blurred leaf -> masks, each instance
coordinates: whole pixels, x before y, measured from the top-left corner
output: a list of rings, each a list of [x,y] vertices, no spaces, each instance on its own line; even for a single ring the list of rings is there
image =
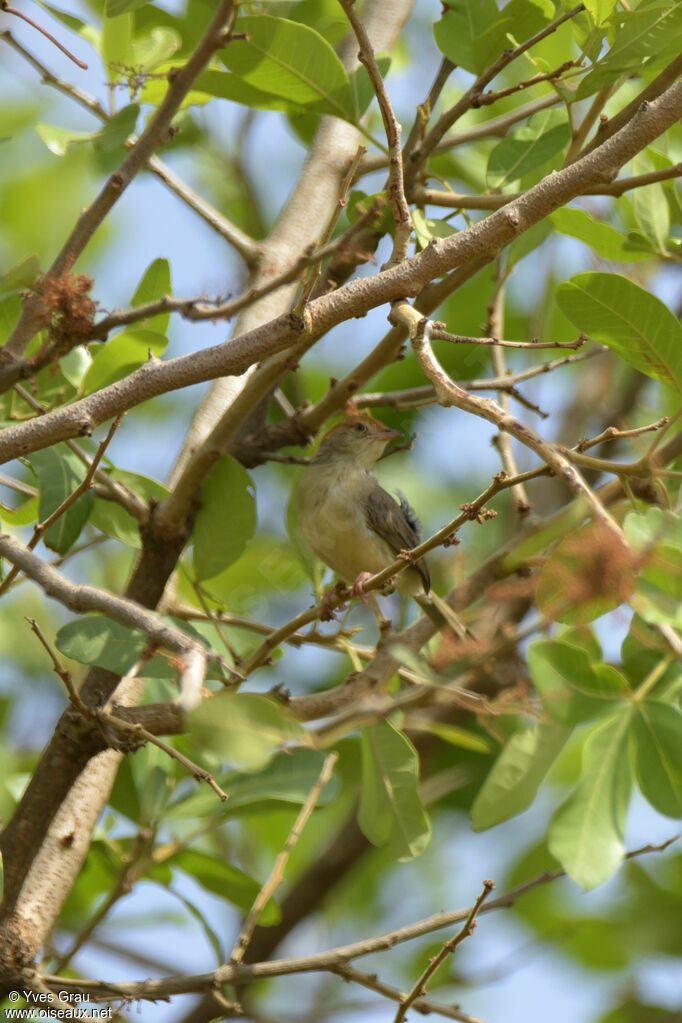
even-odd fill
[[[238,868],[225,861],[223,856],[212,856],[193,849],[184,849],[170,859],[172,867],[181,869],[207,890],[227,900],[237,906],[246,914],[250,909],[261,888],[260,884]],[[263,926],[271,926],[279,922],[281,916],[278,905],[270,898],[259,918],[259,923]]]
[[[250,476],[238,461],[226,453],[219,458],[204,484],[201,494],[201,504],[195,520],[193,536],[193,567],[198,581],[216,576],[239,557],[256,530],[256,508],[253,484]]]
[[[616,686],[612,678],[601,679],[596,673],[588,655],[584,650],[559,640],[541,640],[532,641],[528,651],[528,662],[533,681],[540,695],[544,710],[557,722],[567,724],[575,723],[592,718],[609,710],[622,694],[622,689]]]
[[[421,248],[425,248],[434,237],[447,237],[456,232],[456,228],[446,221],[441,219],[427,218],[419,208],[412,210],[412,218],[418,243]]]
[[[125,13],[114,17],[105,17],[102,30],[102,56],[105,67],[111,80],[115,80],[118,72],[115,65],[132,66],[134,62],[133,38],[134,26],[134,19],[132,13]]]
[[[362,786],[358,818],[359,827],[373,845],[388,846],[390,854],[402,861],[409,860],[421,854],[431,839],[431,825],[419,795],[419,760],[415,749],[407,737],[387,721],[362,730],[361,740],[362,760]]]
[[[168,816],[179,817],[207,817],[217,814],[229,816],[263,812],[278,804],[301,805],[305,802],[322,769],[325,755],[315,749],[295,748],[275,755],[261,771],[247,773],[234,771],[219,779],[221,787],[228,795],[228,801],[224,804],[219,804],[214,793],[202,788],[196,789],[187,796],[177,800],[169,807]],[[317,802],[318,806],[325,805],[333,798],[338,787],[333,778],[326,786]]]
[[[652,257],[651,252],[639,252],[628,247],[626,237],[608,223],[596,219],[582,209],[563,207],[550,215],[549,220],[562,233],[576,238],[589,246],[602,258],[612,261],[637,261]]]
[[[671,226],[669,209],[664,188],[661,181],[634,189],[632,196],[633,211],[639,228],[654,250],[660,253],[665,253]],[[633,175],[646,174],[656,169],[646,153],[638,153],[631,162],[631,170]]]
[[[102,615],[85,615],[65,625],[58,631],[55,642],[58,650],[65,655],[84,664],[96,665],[120,675],[124,674],[135,664],[150,643],[146,634],[130,628]],[[140,674],[144,677],[155,677],[172,678],[177,676],[177,668],[171,666],[162,655],[158,654],[145,663]]]
[[[520,730],[511,737],[499,756],[475,799],[471,809],[472,827],[478,831],[487,829],[525,810],[532,802],[540,785],[571,732],[570,726],[550,723],[540,723],[533,727]]]
[[[35,281],[40,271],[40,264],[38,256],[34,254],[23,259],[0,277],[0,297],[4,297],[30,287]]]
[[[256,694],[222,692],[206,700],[187,715],[187,722],[190,733],[201,746],[217,753],[226,760],[253,770],[261,769],[271,758],[278,748],[290,742],[306,744],[306,733],[302,726],[271,698]]]
[[[628,747],[632,718],[632,708],[626,705],[604,722],[594,728],[585,742],[580,783],[553,815],[548,834],[549,848],[570,876],[585,889],[591,889],[609,878],[621,861],[624,853],[623,838],[625,818],[631,790],[631,769]]]
[[[637,702],[637,713],[634,718],[634,733],[636,742],[635,770],[640,789],[647,800],[662,814],[676,818],[682,817],[682,716],[677,709],[669,705],[651,700]]]

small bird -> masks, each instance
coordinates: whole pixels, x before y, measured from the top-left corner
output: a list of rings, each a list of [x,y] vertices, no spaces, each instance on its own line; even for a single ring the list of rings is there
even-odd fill
[[[400,504],[379,484],[373,468],[388,442],[402,435],[369,414],[352,414],[344,418],[326,433],[316,454],[302,476],[298,497],[299,521],[304,538],[317,556],[344,579],[354,580],[353,593],[364,598],[363,585],[367,578],[390,565],[402,551],[414,548],[419,542],[419,524],[412,510],[401,494]],[[429,570],[423,558],[397,575],[396,586],[400,593],[414,598],[439,628],[448,623],[459,636],[466,635],[466,629],[449,606],[431,590]],[[374,598],[371,605],[380,624],[384,621]]]

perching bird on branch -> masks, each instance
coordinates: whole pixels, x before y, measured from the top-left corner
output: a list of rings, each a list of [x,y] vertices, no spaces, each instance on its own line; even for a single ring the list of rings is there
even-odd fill
[[[329,430],[302,478],[299,491],[299,521],[304,538],[317,556],[345,580],[354,580],[353,593],[365,599],[364,584],[367,579],[390,565],[403,551],[412,549],[419,543],[418,522],[404,498],[399,503],[379,485],[372,467],[382,455],[387,442],[402,435],[370,415],[354,414],[346,417]],[[439,628],[448,623],[459,637],[466,635],[467,630],[449,606],[431,590],[429,570],[423,558],[396,575],[396,587],[401,594],[413,597]],[[382,623],[383,619],[373,594],[367,594],[378,621]]]

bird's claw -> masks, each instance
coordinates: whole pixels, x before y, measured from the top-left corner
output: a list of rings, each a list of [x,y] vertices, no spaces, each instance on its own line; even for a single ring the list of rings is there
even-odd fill
[[[365,583],[372,577],[372,573],[364,571],[364,572],[359,573],[353,584],[351,592],[353,596],[360,598],[363,603],[367,606],[369,605],[365,592]]]
[[[336,620],[336,610],[344,610],[346,606],[344,601],[348,594],[348,589],[344,580],[339,580],[336,584],[324,593],[320,603],[320,621],[329,621]]]

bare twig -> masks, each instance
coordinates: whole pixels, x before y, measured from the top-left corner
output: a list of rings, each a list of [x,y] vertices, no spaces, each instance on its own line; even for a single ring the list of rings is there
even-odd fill
[[[320,240],[320,246],[326,245],[332,237],[335,228],[342,211],[347,204],[347,193],[355,177],[361,160],[367,151],[365,145],[359,145],[346,173],[339,187],[339,199]],[[300,295],[294,304],[293,310],[295,314],[300,315],[314,290],[320,274],[320,261],[314,264],[307,280],[302,288]]]
[[[61,663],[39,627],[35,619],[27,617],[26,620],[34,633],[52,661],[53,668],[55,672],[65,685],[70,701],[75,708],[85,717],[89,717],[91,713],[90,709],[82,700],[79,693],[74,684],[71,674]]]
[[[472,906],[461,910],[439,913],[387,933],[325,951],[301,957],[249,964],[239,963],[225,963],[212,973],[120,983],[82,978],[68,978],[46,974],[42,980],[52,989],[86,994],[94,1000],[128,999],[156,1000],[176,994],[208,992],[226,984],[244,985],[262,979],[308,972],[333,971],[353,960],[373,953],[392,949],[399,944],[467,920],[471,914]],[[510,907],[527,892],[566,876],[563,868],[544,872],[480,907],[480,914]],[[663,851],[680,836],[676,835],[660,845],[647,845],[626,854],[625,860],[652,852]]]
[[[248,948],[260,915],[267,903],[281,883],[290,855],[311,815],[324,788],[330,779],[338,757],[337,752],[331,752],[325,759],[319,777],[311,789],[295,821],[282,849],[276,859],[269,877],[258,893],[244,923],[230,960],[236,963],[242,962]]]
[[[95,712],[98,720],[135,737],[142,741],[151,743],[184,766],[197,781],[205,781],[216,793],[223,803],[227,800],[228,796],[215,780],[215,775],[201,767],[185,755],[146,729],[138,722],[132,723],[112,712],[99,710]]]
[[[419,316],[406,301],[395,305],[393,315],[411,324],[410,329],[414,351],[426,375],[433,383],[439,398],[439,403],[447,406],[452,405],[473,413],[493,423],[501,430],[506,430],[537,453],[566,483],[575,493],[584,496],[593,515],[622,546],[626,543],[620,528],[582,477],[559,450],[513,416],[506,412],[491,398],[482,399],[471,395],[452,381],[437,361],[429,342],[431,329],[428,321]]]
[[[498,259],[497,268],[497,281],[493,296],[488,305],[486,328],[486,334],[496,335],[502,331],[504,319],[504,281]],[[518,469],[509,433],[502,431],[496,437],[496,445],[499,451],[503,468],[508,477],[518,476]],[[532,509],[524,484],[518,484],[511,490],[518,514],[526,514]],[[491,359],[493,370],[498,378],[505,378],[506,366],[503,348],[496,345],[491,348]],[[510,396],[508,388],[501,388],[498,392],[498,399],[500,406],[507,414],[510,410]]]
[[[51,33],[34,20],[24,13],[10,6],[7,0],[0,0],[0,9],[8,14],[14,15],[23,20],[37,30],[51,42],[73,62],[83,70],[88,70],[88,64],[82,61],[78,58]]]
[[[358,41],[359,47],[358,58],[367,70],[378,101],[385,129],[389,150],[389,168],[388,195],[395,220],[396,228],[393,250],[386,267],[394,266],[399,263],[406,257],[412,230],[412,222],[408,205],[405,195],[402,152],[400,143],[401,137],[401,127],[396,117],[383,79],[375,59],[371,42],[354,6],[353,0],[338,0],[344,10]]]
[[[363,972],[348,964],[344,964],[329,970],[347,981],[356,983],[394,1001],[400,1002],[406,997],[406,993],[378,979],[376,975]],[[464,1023],[486,1023],[482,1019],[469,1015],[457,1007],[437,1003],[430,999],[419,997],[412,1004],[412,1008],[422,1014],[435,1014]]]
[[[455,335],[444,329],[444,324],[434,323],[430,335],[435,340],[445,340],[459,344],[475,344],[495,347],[544,349],[553,348],[565,348],[575,350],[582,347],[588,339],[586,335],[582,334],[574,341],[566,342],[540,342],[537,338],[528,342],[503,340],[496,337],[476,337]]]
[[[430,960],[428,965],[400,1005],[395,1017],[394,1023],[404,1023],[408,1009],[422,996],[426,993],[426,986],[429,980],[446,959],[448,955],[453,954],[460,943],[472,934],[476,923],[476,918],[484,902],[495,887],[494,882],[486,879],[483,883],[483,888],[458,934],[446,942],[440,952]]]

